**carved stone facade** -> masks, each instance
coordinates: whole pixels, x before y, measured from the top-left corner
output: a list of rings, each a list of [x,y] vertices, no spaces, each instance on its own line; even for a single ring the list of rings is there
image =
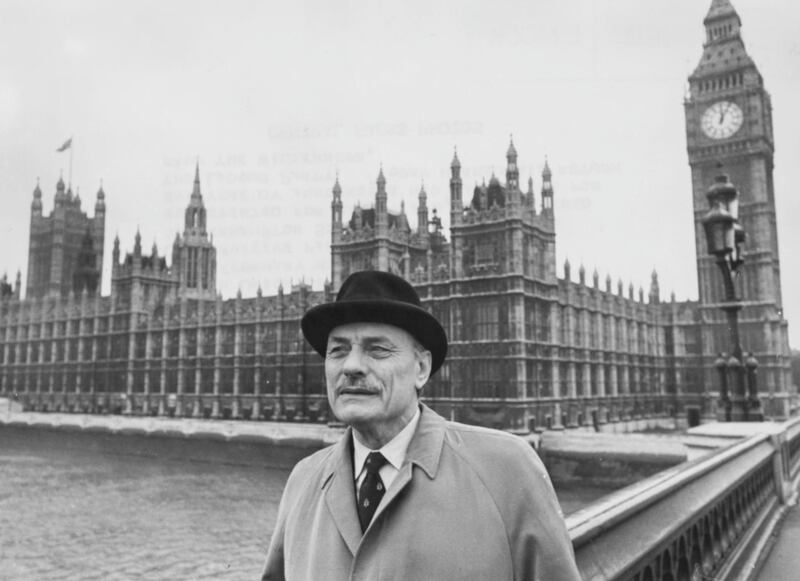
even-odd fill
[[[347,225],[342,218],[342,188],[337,179],[333,189],[332,266],[333,292],[353,269],[382,269],[381,252],[387,248],[390,265],[414,284],[426,307],[442,322],[450,340],[448,359],[424,390],[427,402],[447,416],[463,421],[520,430],[550,427],[593,425],[676,413],[675,388],[667,384],[658,282],[654,272],[648,304],[641,289],[636,296],[631,285],[626,296],[620,280],[615,293],[609,278],[601,288],[596,271],[588,282],[584,267],[579,268],[578,281],[573,283],[570,263],[564,264],[564,278],[556,277],[554,193],[551,170],[545,162],[538,208],[531,178],[524,193],[520,188],[516,149],[512,141],[507,150],[505,184],[495,176],[473,189],[471,200],[464,202],[460,160],[456,154],[451,163],[450,194],[450,240],[445,239],[438,217],[428,219],[427,194],[420,191],[416,231],[409,226],[403,208],[398,215],[387,211],[386,177],[380,171],[374,209],[355,208]],[[373,223],[390,225],[388,229],[371,228]]]
[[[65,185],[63,178],[57,181],[53,210],[49,216],[43,216],[42,193],[38,183],[34,190],[31,208],[30,237],[26,293],[26,298],[40,298],[48,296],[66,297],[70,292],[78,293],[85,287],[94,292],[98,288],[91,289],[92,270],[98,277],[102,270],[102,265],[105,235],[105,193],[102,187],[97,192],[94,217],[88,217],[81,207],[81,198]],[[89,241],[87,256],[87,237]]]
[[[329,291],[313,291],[304,283],[270,297],[241,298],[223,300],[216,290],[216,252],[206,228],[206,215],[197,167],[191,199],[185,213],[184,234],[176,236],[170,266],[154,247],[149,255],[142,253],[141,236],[137,231],[133,250],[121,262],[119,239],[114,241],[111,296],[92,296],[88,289],[65,296],[51,295],[20,300],[18,280],[14,290],[5,281],[0,299],[0,394],[19,400],[26,409],[99,413],[155,414],[200,417],[233,417],[327,421],[328,417],[321,361],[300,335],[300,318],[307,308],[330,299]]]
[[[745,231],[744,264],[736,281],[736,295],[742,302],[739,320],[742,347],[758,359],[759,394],[768,415],[783,417],[789,414],[797,391],[792,381],[787,322],[783,316],[773,171],[774,144],[771,101],[760,72],[746,50],[741,33],[741,20],[729,0],[713,0],[704,22],[706,37],[700,62],[689,78],[689,94],[685,102],[687,145],[692,182],[699,300],[693,313],[675,319],[675,337],[684,336],[684,343],[697,347],[686,353],[683,368],[692,378],[689,384],[694,392],[715,391],[720,387],[713,361],[722,353],[730,354],[732,347],[725,316],[720,308],[724,295],[722,278],[714,258],[708,254],[702,221],[709,208],[706,192],[719,172],[727,173],[739,192],[739,220]]]
[[[196,167],[192,192],[185,213],[183,234],[176,233],[172,251],[172,263],[169,267],[166,256],[158,256],[158,249],[154,243],[150,255],[143,254],[140,233],[136,233],[133,252],[127,253],[124,260],[120,261],[120,240],[115,237],[112,258],[112,294],[118,304],[136,309],[148,305],[152,308],[168,299],[176,300],[180,297],[202,300],[216,300],[216,249],[213,244],[213,238],[207,230],[207,215],[201,191],[199,163]]]
[[[425,188],[419,192],[415,229],[401,204],[400,212],[390,212],[386,176],[380,170],[373,208],[355,207],[345,222],[342,186],[336,179],[331,204],[331,282],[318,292],[303,283],[269,297],[222,299],[216,292],[216,252],[209,232],[197,167],[182,234],[176,235],[170,265],[155,247],[146,256],[137,232],[133,250],[121,261],[119,239],[114,241],[111,296],[93,296],[90,251],[102,258],[105,204],[101,188],[92,220],[80,211],[80,202],[58,182],[54,214],[43,219],[40,188],[34,192],[27,297],[21,299],[19,275],[14,289],[4,277],[0,291],[0,395],[19,399],[27,409],[328,421],[322,362],[301,337],[299,320],[308,307],[332,300],[345,277],[356,270],[375,269],[398,273],[414,284],[426,307],[443,323],[451,343],[448,360],[423,391],[426,401],[446,416],[463,421],[522,431],[546,427],[595,426],[653,417],[686,417],[688,410],[715,417],[717,380],[713,363],[719,352],[730,349],[719,304],[721,281],[706,253],[701,221],[708,207],[704,195],[717,173],[720,158],[741,194],[741,218],[748,237],[741,283],[743,344],[758,357],[761,399],[766,416],[781,418],[790,414],[796,395],[790,376],[787,324],[782,315],[772,172],[773,141],[769,95],[739,36],[740,19],[727,0],[714,0],[705,23],[709,35],[700,65],[692,76],[686,106],[688,147],[693,184],[700,301],[662,302],[656,272],[646,293],[578,267],[576,281],[568,261],[557,276],[553,174],[545,161],[538,201],[531,178],[522,192],[514,142],[507,149],[505,182],[493,175],[464,198],[460,159],[454,154],[451,166],[449,240],[435,209],[429,212]],[[742,115],[729,123],[733,103]]]

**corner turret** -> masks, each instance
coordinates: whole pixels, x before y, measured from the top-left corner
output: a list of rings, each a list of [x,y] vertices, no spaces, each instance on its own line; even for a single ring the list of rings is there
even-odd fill
[[[541,214],[552,218],[554,213],[553,206],[553,197],[552,174],[546,157],[542,173],[542,180],[543,180],[541,193],[542,201]]]
[[[461,163],[455,150],[451,164],[450,193],[451,226],[460,223],[463,206],[462,194]]]
[[[41,217],[42,213],[43,204],[42,203],[42,193],[40,187],[39,180],[37,177],[37,183],[35,188],[33,192],[33,200],[31,206],[31,211],[33,216]]]
[[[343,225],[342,208],[342,200],[341,196],[342,192],[339,180],[338,172],[332,190],[331,217],[331,238],[334,243],[341,239]]]
[[[426,240],[428,236],[428,224],[429,218],[428,218],[427,195],[423,184],[421,187],[418,197],[417,226],[417,231],[422,240]]]
[[[99,214],[104,214],[106,209],[105,204],[105,193],[103,187],[102,180],[100,186],[98,190],[96,195],[95,212],[95,217]]]
[[[375,227],[378,235],[385,234],[388,228],[388,217],[387,200],[388,196],[386,190],[386,179],[381,165],[378,177],[376,181],[377,187],[375,198]]]
[[[507,161],[506,178],[506,187],[512,192],[519,191],[519,172],[517,164],[517,152],[514,145],[513,136],[510,138],[510,142],[506,157]],[[513,192],[512,194],[512,201],[513,199]]]
[[[652,304],[660,304],[660,292],[658,280],[658,276],[656,270],[654,269],[651,276],[651,282],[649,294],[649,302]]]

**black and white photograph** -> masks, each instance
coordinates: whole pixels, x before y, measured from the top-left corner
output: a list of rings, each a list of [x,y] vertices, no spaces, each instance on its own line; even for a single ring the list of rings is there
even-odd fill
[[[800,8],[788,0],[678,0],[666,3],[599,0],[344,2],[173,1],[0,0],[0,580],[595,580],[789,580],[800,566],[800,397],[800,229],[793,222],[800,213]]]

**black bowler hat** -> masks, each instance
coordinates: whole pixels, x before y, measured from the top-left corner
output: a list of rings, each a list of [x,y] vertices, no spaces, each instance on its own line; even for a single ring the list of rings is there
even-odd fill
[[[403,278],[386,272],[374,271],[360,271],[352,274],[344,281],[334,302],[315,306],[308,310],[302,318],[301,327],[304,335],[313,348],[325,358],[329,333],[335,328],[344,324],[359,322],[383,323],[401,328],[409,333],[432,354],[431,376],[437,371],[444,361],[447,351],[447,337],[439,321],[424,309],[414,288]]]

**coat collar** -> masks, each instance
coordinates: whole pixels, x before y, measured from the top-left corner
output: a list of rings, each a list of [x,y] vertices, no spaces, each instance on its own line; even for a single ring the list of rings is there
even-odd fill
[[[415,434],[410,443],[406,458],[406,463],[415,464],[424,470],[430,479],[435,479],[438,469],[445,432],[446,420],[424,404],[420,404],[421,412],[420,420]]]
[[[322,488],[327,489],[325,493],[326,504],[339,531],[352,554],[355,554],[362,537],[360,526],[357,515],[351,446],[352,438],[352,428],[348,428],[327,459],[322,480]],[[417,429],[409,445],[405,461],[397,477],[387,492],[373,519],[377,520],[382,513],[411,481],[413,464],[419,466],[430,479],[434,479],[438,471],[445,431],[446,421],[427,406],[420,403],[421,415]]]

